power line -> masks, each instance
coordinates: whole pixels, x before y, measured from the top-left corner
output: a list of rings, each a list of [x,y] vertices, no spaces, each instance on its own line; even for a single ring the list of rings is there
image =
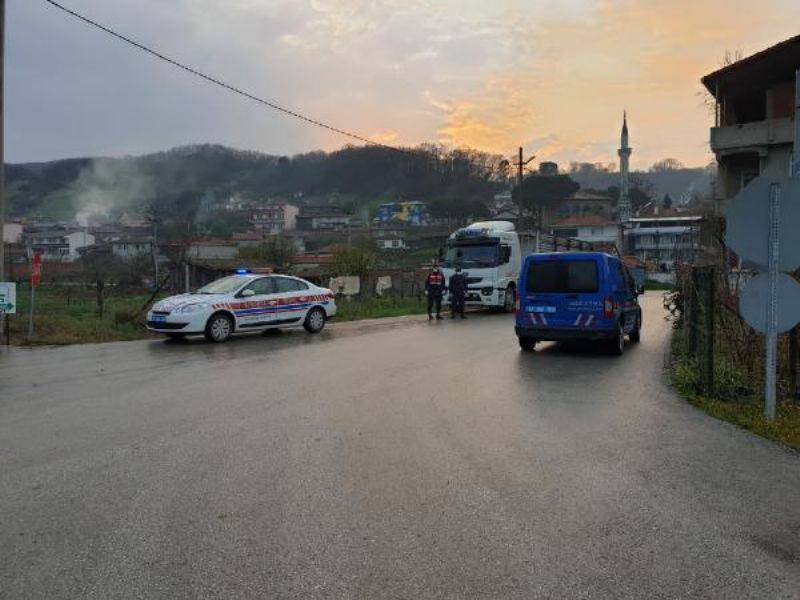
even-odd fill
[[[305,122],[364,143],[371,146],[381,147],[399,152],[406,153],[403,149],[376,141],[331,125],[286,108],[252,94],[171,58],[149,47],[115,31],[53,0],[44,0],[45,2],[77,19],[110,35],[140,50],[206,81],[285,114]]]
[[[328,124],[254,95],[237,87],[209,75],[167,56],[160,52],[95,21],[73,10],[54,0],[43,0],[48,4],[85,23],[156,58],[215,85],[287,115],[310,124],[361,142],[371,146],[391,150],[409,156],[417,156],[417,152],[411,149],[406,149],[375,141],[365,137]],[[480,165],[473,165],[490,175],[495,173],[494,168],[490,166]]]

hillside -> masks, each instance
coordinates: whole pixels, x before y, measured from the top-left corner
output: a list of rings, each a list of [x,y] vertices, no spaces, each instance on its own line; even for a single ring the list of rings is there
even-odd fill
[[[717,170],[711,167],[684,168],[638,171],[631,172],[631,185],[640,188],[655,200],[661,201],[667,193],[676,203],[686,203],[698,197],[707,197],[711,191],[711,186]],[[589,163],[585,163],[572,166],[568,174],[585,189],[606,190],[610,188],[619,188],[619,172]]]
[[[152,214],[166,219],[193,220],[209,219],[217,206],[233,195],[254,199],[285,197],[299,203],[333,200],[354,213],[369,216],[380,202],[402,199],[427,201],[433,216],[484,217],[493,195],[509,185],[497,168],[501,157],[468,150],[448,150],[435,146],[422,146],[401,152],[379,147],[348,147],[331,153],[313,152],[288,158],[212,145],[196,145],[146,155],[115,158],[77,158],[50,162],[7,165],[6,176],[10,216],[81,220],[92,215],[114,217],[126,212]],[[708,194],[713,172],[707,168],[634,171],[631,182],[659,201],[668,193],[677,202]],[[568,172],[584,189],[606,190],[618,185],[618,173],[600,165],[574,164]]]
[[[11,216],[69,219],[97,214],[112,216],[128,211],[188,215],[210,209],[234,194],[255,198],[284,196],[296,198],[299,202],[334,197],[349,208],[356,210],[387,200],[404,199],[428,201],[433,212],[444,214],[462,210],[483,211],[483,202],[503,187],[490,165],[498,163],[497,158],[477,152],[447,151],[437,147],[422,147],[404,152],[374,147],[348,147],[332,153],[316,152],[289,157],[281,157],[211,145],[181,147],[164,152],[135,157],[70,159],[50,162],[8,165],[6,178]]]

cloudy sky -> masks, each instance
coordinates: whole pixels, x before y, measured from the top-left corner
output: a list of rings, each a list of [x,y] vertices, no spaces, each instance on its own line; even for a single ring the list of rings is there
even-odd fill
[[[646,167],[662,157],[675,157],[689,165],[703,165],[711,159],[706,145],[712,116],[704,103],[698,78],[720,66],[726,50],[747,55],[800,32],[800,2],[793,0],[641,0],[105,0],[60,0],[66,5],[180,60],[265,98],[368,137],[391,144],[444,143],[511,155],[521,143],[530,152],[565,165],[572,161],[615,161],[622,109],[628,109],[635,167]],[[137,154],[189,143],[210,142],[280,154],[341,147],[347,140],[282,115],[195,79],[76,21],[41,0],[8,0],[6,72],[6,158],[15,162],[76,156]]]

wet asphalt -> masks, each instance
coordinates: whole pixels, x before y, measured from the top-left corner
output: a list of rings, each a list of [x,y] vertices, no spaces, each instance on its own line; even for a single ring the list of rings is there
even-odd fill
[[[800,455],[698,412],[669,390],[663,370],[669,331],[657,294],[648,294],[642,342],[618,358],[583,348],[542,344],[533,355],[519,352],[509,315],[472,315],[465,321],[428,322],[417,317],[329,327],[318,337],[299,332],[241,338],[222,345],[149,341],[0,352],[0,598],[800,598]]]

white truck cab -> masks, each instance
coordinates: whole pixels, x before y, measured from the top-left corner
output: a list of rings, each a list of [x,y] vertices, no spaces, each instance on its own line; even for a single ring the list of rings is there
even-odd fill
[[[533,251],[533,237],[518,234],[513,223],[505,221],[488,221],[474,223],[451,234],[442,253],[441,267],[447,281],[459,265],[467,279],[467,288],[466,305],[506,310],[510,312],[514,310],[517,291],[517,281],[524,255]]]

